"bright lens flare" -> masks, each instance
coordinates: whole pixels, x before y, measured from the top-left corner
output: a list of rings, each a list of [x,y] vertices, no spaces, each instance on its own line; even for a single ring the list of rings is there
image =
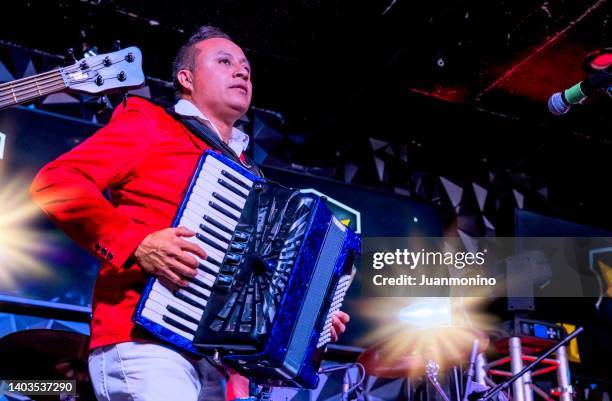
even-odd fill
[[[375,357],[370,354],[370,368],[384,376],[386,372],[401,372],[406,376],[418,376],[424,373],[426,361],[430,359],[439,364],[441,369],[467,362],[475,338],[479,340],[481,351],[488,346],[488,339],[484,331],[494,328],[495,318],[483,312],[486,298],[397,298],[373,298],[357,301],[359,314],[371,322],[376,329],[360,341],[361,345],[376,353]]]
[[[51,274],[46,265],[39,261],[36,254],[43,250],[45,242],[43,236],[31,227],[34,219],[40,215],[40,211],[30,199],[27,189],[31,181],[23,177],[17,177],[10,180],[1,179],[2,185],[0,189],[0,291],[10,294],[17,293],[21,283],[25,280],[35,278],[39,279],[49,277]]]
[[[450,298],[431,298],[431,300],[415,302],[401,309],[398,314],[398,317],[401,322],[420,328],[446,327],[451,325],[451,319]]]

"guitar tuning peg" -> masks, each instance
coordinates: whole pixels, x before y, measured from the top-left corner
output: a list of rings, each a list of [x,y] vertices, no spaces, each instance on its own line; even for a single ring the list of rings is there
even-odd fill
[[[113,45],[114,50],[117,51],[121,50],[121,44],[120,40],[116,40]]]

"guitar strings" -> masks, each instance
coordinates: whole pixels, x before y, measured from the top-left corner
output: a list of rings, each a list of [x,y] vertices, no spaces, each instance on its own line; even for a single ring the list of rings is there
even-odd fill
[[[41,96],[37,91],[27,95],[20,95],[16,102],[12,97],[9,99],[0,100],[0,108],[5,106],[12,105],[19,103],[28,102],[26,101],[33,100]],[[48,94],[59,91],[65,88],[63,82],[53,87],[46,88],[45,92],[42,95]]]
[[[0,91],[5,91],[12,97],[12,92],[16,94],[24,90],[28,90],[31,88],[36,89],[37,86],[40,87],[47,85],[49,83],[53,83],[61,81],[63,82],[61,75],[57,74],[59,75],[46,77],[42,79],[36,79],[35,83],[22,84],[11,87],[4,90],[0,89]]]
[[[28,81],[30,81],[35,78],[31,77],[27,77],[1,84],[0,85],[0,90],[4,90],[5,86],[7,88],[12,86],[17,87],[15,86],[20,86],[25,84],[29,84]],[[42,79],[43,79],[54,74],[59,74],[61,75],[60,69],[57,69],[36,75]]]
[[[9,102],[10,103],[14,103],[37,96],[39,96],[61,89],[66,86],[60,76],[56,77],[51,77],[44,80],[38,80],[36,84],[33,85],[21,86],[16,90],[12,88],[4,90],[2,94],[0,94],[0,101],[3,103]]]

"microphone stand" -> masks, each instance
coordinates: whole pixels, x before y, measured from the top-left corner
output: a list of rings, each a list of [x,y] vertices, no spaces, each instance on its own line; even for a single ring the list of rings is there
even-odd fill
[[[527,372],[531,370],[544,359],[557,350],[557,349],[566,344],[574,338],[583,331],[584,331],[583,327],[580,327],[573,332],[560,342],[551,348],[542,355],[535,360],[513,376],[507,381],[496,386],[483,394],[482,397],[478,398],[478,401],[487,401],[498,395],[502,391],[506,389],[514,382]]]

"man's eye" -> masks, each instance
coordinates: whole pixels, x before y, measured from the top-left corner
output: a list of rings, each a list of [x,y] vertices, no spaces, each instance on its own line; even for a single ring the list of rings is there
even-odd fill
[[[229,59],[225,58],[221,59],[218,61],[223,64],[230,65],[231,63]]]

